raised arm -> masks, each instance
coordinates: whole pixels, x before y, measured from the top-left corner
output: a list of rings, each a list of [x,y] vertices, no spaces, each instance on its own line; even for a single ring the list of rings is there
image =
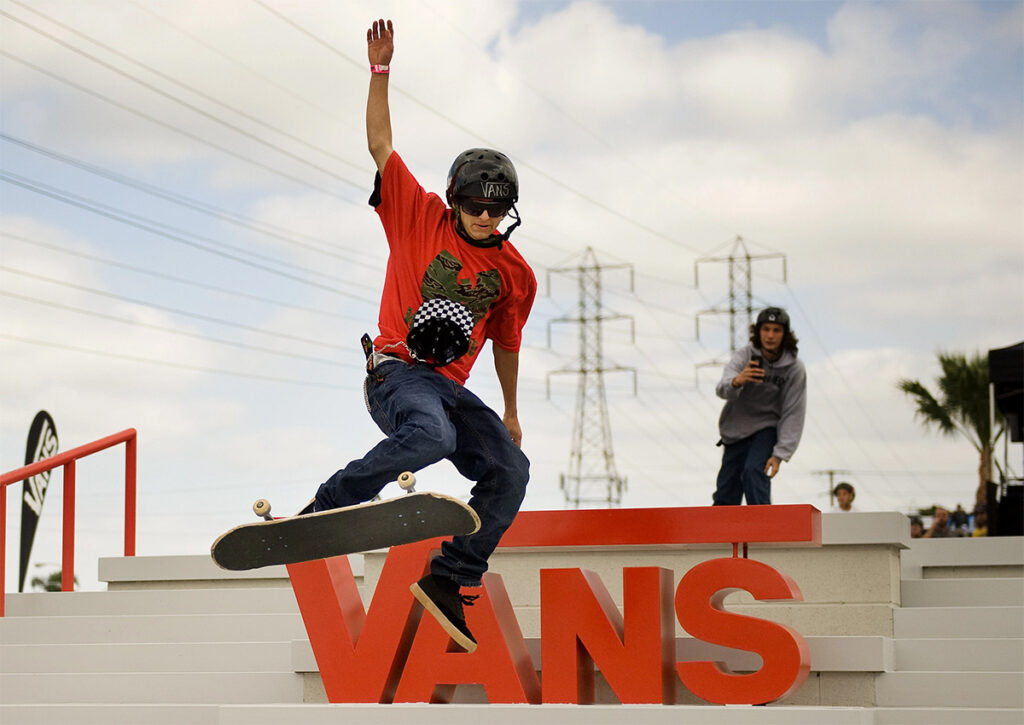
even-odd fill
[[[371,72],[366,113],[366,126],[368,147],[379,172],[383,173],[385,165],[393,150],[388,94],[388,70],[394,51],[393,39],[394,34],[392,21],[381,19],[374,22],[367,32],[368,58],[371,68]]]

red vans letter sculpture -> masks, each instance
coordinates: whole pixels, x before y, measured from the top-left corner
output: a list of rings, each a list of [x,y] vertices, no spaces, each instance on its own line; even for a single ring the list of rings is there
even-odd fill
[[[618,547],[732,542],[733,557],[708,560],[687,571],[672,594],[673,571],[657,567],[623,568],[623,608],[620,612],[597,574],[577,568],[540,570],[543,689],[500,575],[485,574],[480,599],[467,612],[468,623],[478,640],[476,652],[449,651],[449,639],[432,617],[423,615],[408,586],[424,574],[440,539],[390,549],[367,611],[363,606],[346,556],[287,567],[329,702],[448,702],[458,684],[482,684],[490,703],[592,703],[596,665],[621,703],[674,703],[677,677],[694,694],[712,703],[759,704],[781,699],[799,689],[810,671],[807,644],[798,632],[781,624],[725,611],[721,604],[730,591],[745,590],[759,600],[802,600],[797,583],[766,564],[746,558],[746,544],[773,542],[820,547],[820,513],[809,505],[590,510],[521,512],[502,540],[501,547]],[[754,673],[734,674],[715,662],[675,662],[675,620],[696,639],[760,654],[764,665]]]

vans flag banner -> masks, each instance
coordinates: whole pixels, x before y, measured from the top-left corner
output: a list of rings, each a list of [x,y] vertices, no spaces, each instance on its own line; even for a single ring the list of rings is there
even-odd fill
[[[24,591],[24,584],[34,538],[52,471],[46,471],[25,480],[23,484],[19,584],[19,591]],[[44,410],[38,412],[30,427],[26,447],[25,466],[56,455],[58,449],[58,439],[54,422],[49,413]]]

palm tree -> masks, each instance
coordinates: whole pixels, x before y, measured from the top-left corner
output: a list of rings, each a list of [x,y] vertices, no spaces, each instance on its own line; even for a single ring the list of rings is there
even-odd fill
[[[980,454],[979,483],[976,495],[976,503],[985,503],[987,483],[992,480],[993,464],[1002,475],[1002,470],[993,454],[996,442],[1006,429],[1001,413],[997,413],[997,430],[993,431],[990,407],[988,357],[976,353],[970,357],[962,353],[940,353],[936,354],[943,374],[937,380],[939,391],[938,398],[917,380],[901,379],[897,386],[916,402],[915,416],[927,427],[935,426],[942,434],[950,436],[963,435]]]

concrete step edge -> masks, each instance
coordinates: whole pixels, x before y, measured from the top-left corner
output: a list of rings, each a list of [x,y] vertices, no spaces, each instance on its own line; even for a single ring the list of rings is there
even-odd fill
[[[287,586],[288,576],[286,566],[276,566],[247,571],[230,571],[222,569],[213,561],[209,554],[195,555],[115,557],[101,557],[98,562],[99,580],[110,585],[187,581],[225,582],[251,580],[281,579]],[[349,555],[349,562],[355,576],[362,579],[364,572],[364,557],[360,554]]]
[[[1024,637],[1024,606],[941,607],[902,607],[893,610],[893,623],[894,639],[912,638],[963,638]]]
[[[1024,638],[964,638],[956,639],[928,638],[905,638],[893,640],[893,671],[942,671],[973,672],[984,671],[1007,672],[1024,672]]]
[[[1019,673],[996,672],[960,672],[903,671],[879,674],[875,679],[876,703],[880,706],[901,706],[920,707],[926,705],[945,707],[979,707],[1024,708],[1024,690],[1020,688],[1021,677]]]
[[[260,588],[188,588],[168,590],[125,590],[86,592],[11,594],[6,599],[6,617],[73,616],[96,616],[130,614],[225,614],[241,612],[252,613],[298,613],[298,607],[291,587]]]
[[[903,580],[901,584],[901,601],[903,607],[962,606],[1024,606],[1024,580],[1013,578],[1003,579],[937,579]]]
[[[161,642],[290,641],[305,634],[305,628],[299,614],[172,614],[168,615],[120,615],[6,618],[0,619],[0,645],[13,644],[84,644]]]
[[[109,643],[95,644],[32,644],[0,646],[0,674],[29,674],[114,673],[128,671],[138,673],[169,672],[228,672],[245,670],[264,672],[293,672],[291,665],[291,643],[284,641],[262,642]]]
[[[909,707],[876,707],[869,711],[873,718],[874,725],[968,725],[1018,725],[1024,721],[1024,710],[1016,708],[999,708],[985,707],[963,708]]]
[[[340,723],[358,723],[362,725],[392,725],[397,722],[412,722],[422,725],[522,725],[525,721],[535,725],[621,725],[624,721],[636,725],[674,725],[680,722],[696,722],[712,725],[817,725],[824,722],[834,725],[871,725],[871,709],[851,707],[776,707],[758,708],[707,706],[587,705],[448,705],[426,704],[374,705],[353,704],[323,705],[154,705],[150,706],[120,705],[68,704],[64,705],[0,705],[0,720],[7,725],[34,725],[60,723],[64,725],[93,725],[130,722],[136,725],[278,725],[336,725]],[[977,721],[984,725],[1005,725],[1000,721]]]
[[[99,704],[112,703],[139,704],[228,704],[302,702],[304,684],[301,676],[291,672],[243,672],[225,673],[187,673],[171,672],[137,673],[133,672],[111,673],[0,674],[0,700],[6,704],[65,704],[82,702]]]

